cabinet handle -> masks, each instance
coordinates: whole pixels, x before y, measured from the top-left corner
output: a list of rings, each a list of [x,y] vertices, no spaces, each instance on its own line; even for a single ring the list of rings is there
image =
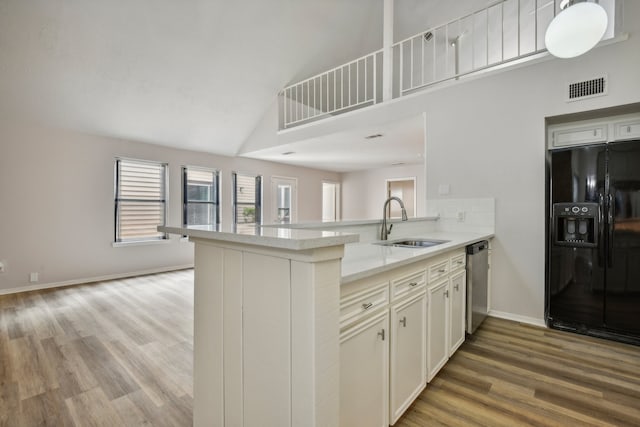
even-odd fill
[[[457,292],[459,290],[459,286],[457,283],[454,287],[454,288]]]
[[[443,273],[446,272],[446,269],[439,269],[438,271],[439,273]]]
[[[444,293],[444,295],[447,299],[449,296],[449,292],[447,289]]]
[[[414,287],[418,285],[418,283],[416,282],[413,282],[409,283],[410,288],[411,287]]]
[[[597,136],[597,130],[594,129],[593,132],[593,136]]]
[[[631,133],[631,126],[627,126],[627,133]]]
[[[386,340],[385,339],[385,329],[382,329],[377,335],[381,337],[382,341]]]
[[[400,324],[402,324],[404,328],[405,326],[406,328],[406,316],[401,319],[400,320]]]
[[[457,260],[457,264],[461,265],[462,263],[463,265],[463,261],[459,260],[458,262]]]
[[[366,310],[372,307],[373,305],[373,303],[364,303],[363,305],[362,303],[362,307],[365,311]]]

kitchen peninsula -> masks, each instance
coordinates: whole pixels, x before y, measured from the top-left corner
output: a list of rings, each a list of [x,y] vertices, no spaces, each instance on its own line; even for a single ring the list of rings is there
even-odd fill
[[[377,322],[397,298],[413,298],[421,292],[427,300],[428,260],[437,260],[439,271],[445,263],[448,274],[452,250],[459,256],[467,244],[493,236],[487,232],[426,232],[420,236],[448,241],[432,248],[409,249],[364,242],[358,243],[359,235],[332,230],[260,227],[250,234],[234,233],[231,229],[218,232],[203,228],[159,227],[161,231],[188,236],[195,243],[194,344],[194,426],[252,425],[277,426],[337,426],[350,417],[341,406],[341,365],[346,363],[341,347],[346,332],[371,312]],[[362,303],[360,299],[369,295],[382,290],[382,298]],[[418,382],[427,384],[426,361]],[[381,338],[388,346],[390,332],[383,332]],[[406,401],[400,405],[396,415],[407,409]],[[381,415],[389,422],[388,404]],[[421,274],[424,280],[418,283],[413,279]],[[388,373],[380,372],[381,378],[388,378]],[[401,275],[400,281],[388,279]]]

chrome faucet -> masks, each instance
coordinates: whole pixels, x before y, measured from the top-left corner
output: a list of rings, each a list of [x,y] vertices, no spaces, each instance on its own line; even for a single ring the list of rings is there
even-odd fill
[[[380,237],[381,240],[387,240],[388,234],[390,233],[393,223],[387,230],[387,208],[389,204],[392,200],[396,200],[400,204],[402,216],[402,221],[407,221],[407,215],[405,207],[403,202],[399,197],[392,196],[387,199],[384,204],[383,209],[383,215],[381,232]]]

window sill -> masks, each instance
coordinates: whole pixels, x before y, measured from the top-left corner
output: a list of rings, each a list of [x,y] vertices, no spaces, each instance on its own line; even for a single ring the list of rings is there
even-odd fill
[[[167,238],[168,239],[151,240],[141,241],[119,242],[112,242],[112,247],[119,247],[140,246],[155,245],[162,244],[166,244],[171,243],[171,240]]]

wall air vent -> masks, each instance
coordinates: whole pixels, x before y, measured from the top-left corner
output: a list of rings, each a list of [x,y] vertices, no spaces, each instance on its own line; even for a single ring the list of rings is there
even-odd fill
[[[606,95],[608,91],[608,80],[606,75],[599,77],[582,81],[569,83],[567,87],[567,102],[575,101],[593,97]]]

